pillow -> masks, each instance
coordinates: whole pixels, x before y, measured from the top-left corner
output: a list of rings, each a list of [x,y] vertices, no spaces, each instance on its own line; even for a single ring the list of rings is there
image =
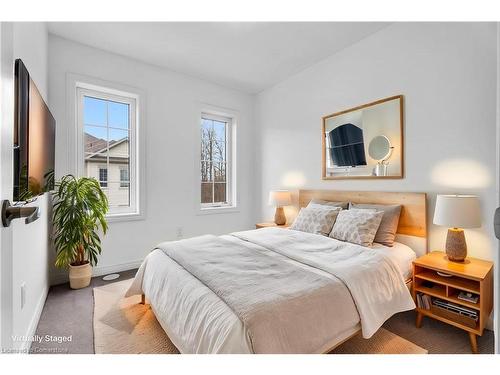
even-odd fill
[[[335,202],[322,200],[316,199],[312,199],[309,203],[307,207],[340,207],[343,209],[348,209],[349,203],[350,202]]]
[[[335,239],[365,246],[371,246],[375,237],[384,213],[383,211],[354,209],[352,210],[342,210],[338,215],[332,230],[329,236]]]
[[[352,202],[349,204],[350,208],[363,209],[373,209],[384,212],[379,228],[375,236],[374,242],[380,243],[386,246],[392,247],[394,244],[395,238],[397,231],[401,210],[401,205],[390,205],[368,204],[357,204]]]
[[[289,229],[328,236],[332,228],[338,214],[342,209],[339,207],[330,207],[326,208],[322,207],[307,207],[301,209],[298,215]]]

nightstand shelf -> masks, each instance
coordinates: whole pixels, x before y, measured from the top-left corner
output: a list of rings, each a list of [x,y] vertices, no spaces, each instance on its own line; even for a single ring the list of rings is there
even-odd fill
[[[493,266],[492,262],[468,257],[463,263],[450,262],[443,252],[432,252],[415,260],[413,264],[413,299],[418,303],[417,295],[426,296],[432,300],[429,310],[421,306],[417,307],[417,315],[416,326],[420,327],[424,316],[432,318],[469,332],[472,351],[477,354],[477,344],[476,335],[482,335],[485,325],[493,306]],[[440,300],[444,303],[448,302],[454,304],[456,308],[466,308],[472,312],[476,311],[477,319],[473,319],[465,314],[460,314],[449,309],[434,304],[435,300]],[[479,298],[476,303],[459,299],[458,296],[461,291],[472,293]],[[440,275],[436,272],[448,274],[449,277]]]
[[[477,335],[481,335],[477,323],[475,328],[472,328],[463,324],[464,323],[457,322],[457,321],[435,313],[430,310],[422,309],[417,308],[417,313],[421,314],[421,315],[429,317],[447,324],[451,325],[468,332]]]
[[[477,281],[460,278],[440,276],[436,272],[427,270],[422,270],[419,274],[415,275],[417,278],[429,281],[447,285],[458,289],[478,294],[480,293],[480,285]]]
[[[419,292],[438,298],[460,305],[477,310],[480,310],[479,300],[478,303],[474,303],[462,300],[452,294],[452,293],[448,292],[446,287],[436,284],[436,287],[431,288],[420,286],[415,288],[415,292]],[[458,291],[456,294],[458,295]]]

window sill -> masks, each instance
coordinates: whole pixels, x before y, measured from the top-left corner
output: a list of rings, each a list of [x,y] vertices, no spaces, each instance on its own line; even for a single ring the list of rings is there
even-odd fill
[[[213,207],[199,208],[197,213],[195,214],[200,215],[223,214],[235,213],[239,213],[240,211],[238,207],[236,206],[225,206],[221,207]]]
[[[142,220],[146,217],[141,213],[116,213],[114,214],[110,214],[106,215],[106,219],[108,223],[119,222]]]

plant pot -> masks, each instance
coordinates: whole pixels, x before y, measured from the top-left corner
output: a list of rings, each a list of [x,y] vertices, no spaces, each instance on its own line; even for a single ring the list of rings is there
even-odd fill
[[[71,265],[69,267],[69,271],[70,289],[80,289],[89,286],[91,280],[92,272],[92,268],[89,262],[87,264],[75,266]]]

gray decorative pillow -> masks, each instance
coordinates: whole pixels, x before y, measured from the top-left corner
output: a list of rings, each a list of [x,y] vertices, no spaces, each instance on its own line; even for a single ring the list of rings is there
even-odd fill
[[[382,211],[353,209],[351,210],[342,210],[338,215],[332,230],[329,236],[335,239],[365,246],[371,246],[375,237],[384,213]]]
[[[341,207],[330,207],[326,208],[322,207],[307,207],[301,209],[298,215],[293,223],[290,227],[290,229],[328,236],[331,230],[339,212],[341,211]]]
[[[401,205],[390,205],[368,204],[357,204],[351,202],[349,206],[356,209],[373,209],[384,212],[379,228],[374,238],[374,242],[380,243],[386,246],[392,247],[394,244],[395,238],[397,231],[401,210]]]
[[[307,207],[340,207],[343,209],[348,209],[349,205],[349,202],[338,202],[328,201],[317,199],[312,199],[309,203]]]

